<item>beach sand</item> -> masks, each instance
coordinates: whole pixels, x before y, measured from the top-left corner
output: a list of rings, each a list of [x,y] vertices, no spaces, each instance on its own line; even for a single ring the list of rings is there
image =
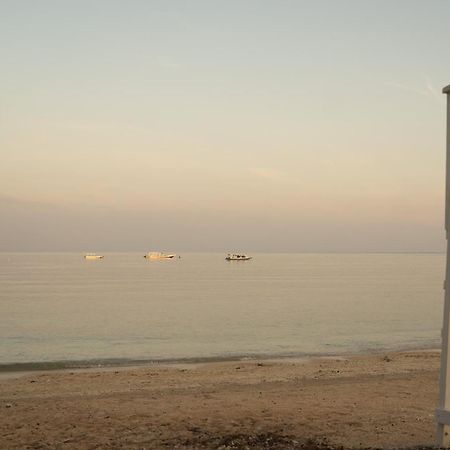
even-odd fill
[[[439,354],[436,350],[338,358],[233,361],[184,365],[150,365],[137,368],[73,370],[4,375],[0,377],[0,449],[33,448],[87,449],[102,448],[277,448],[282,449],[299,448],[309,439],[324,446],[401,448],[420,445],[433,446],[435,437],[434,411],[437,407]]]

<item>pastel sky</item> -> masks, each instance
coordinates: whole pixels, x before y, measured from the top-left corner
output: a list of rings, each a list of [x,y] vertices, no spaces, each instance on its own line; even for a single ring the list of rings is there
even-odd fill
[[[0,5],[0,250],[7,251],[287,251],[444,251],[443,219],[445,143],[445,98],[441,87],[450,84],[450,60],[448,56],[450,2],[445,0],[341,0],[114,1],[1,0]]]

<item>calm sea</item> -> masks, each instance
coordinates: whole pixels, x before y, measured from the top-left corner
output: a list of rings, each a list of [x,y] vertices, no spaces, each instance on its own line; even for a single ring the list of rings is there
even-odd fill
[[[273,356],[331,354],[432,347],[439,345],[443,297],[443,286],[445,255],[440,254],[255,254],[252,261],[226,262],[223,254],[184,254],[180,260],[150,261],[135,253],[105,254],[105,260],[85,261],[79,253],[0,253],[0,364],[63,361],[84,361],[99,363],[143,360],[217,358],[269,355]]]

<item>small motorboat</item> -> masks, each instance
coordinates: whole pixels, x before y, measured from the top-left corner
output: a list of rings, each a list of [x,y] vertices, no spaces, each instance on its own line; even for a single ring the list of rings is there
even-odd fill
[[[252,259],[252,257],[244,254],[228,254],[225,259],[228,261],[244,261]]]
[[[150,252],[146,254],[145,253],[144,258],[149,259],[156,259],[154,260],[161,259],[172,259],[177,255],[175,254],[165,254],[161,252]]]
[[[102,259],[105,257],[102,255],[98,255],[94,253],[88,253],[84,255],[84,259],[89,260],[97,260]]]

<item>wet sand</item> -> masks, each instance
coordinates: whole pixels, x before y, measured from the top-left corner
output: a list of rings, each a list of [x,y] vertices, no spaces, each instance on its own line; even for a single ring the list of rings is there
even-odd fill
[[[83,449],[108,448],[154,449],[163,448],[303,448],[311,448],[315,446],[384,447],[433,446],[435,437],[434,411],[437,407],[439,355],[438,351],[418,351],[342,358],[317,358],[309,360],[266,360],[177,365],[153,365],[131,368],[10,374],[0,377],[0,449],[34,448]]]

